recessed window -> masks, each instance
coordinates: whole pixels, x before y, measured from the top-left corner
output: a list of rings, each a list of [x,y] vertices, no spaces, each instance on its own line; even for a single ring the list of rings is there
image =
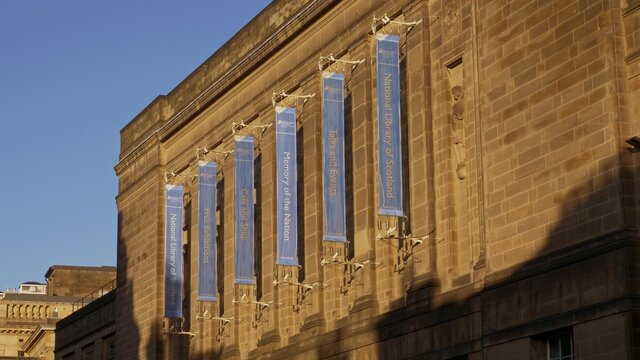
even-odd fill
[[[103,359],[106,360],[115,360],[115,340],[112,334],[109,338],[103,340]]]
[[[460,355],[462,356],[458,356],[451,358],[447,359],[449,360],[469,360],[468,355]]]
[[[574,353],[572,335],[570,332],[565,332],[558,334],[552,335],[547,338],[547,360],[574,360]]]
[[[93,360],[94,358],[94,345],[92,344],[88,347],[86,347],[82,349],[81,358],[83,360]]]

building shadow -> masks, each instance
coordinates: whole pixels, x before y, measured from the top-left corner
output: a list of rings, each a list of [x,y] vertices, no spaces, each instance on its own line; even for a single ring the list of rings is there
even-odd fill
[[[133,311],[134,307],[134,292],[133,281],[126,276],[129,272],[130,264],[136,259],[131,259],[128,255],[127,244],[131,242],[124,238],[122,233],[123,223],[123,217],[121,211],[118,212],[117,247],[117,286],[116,309],[116,341],[115,358],[120,360],[137,359],[139,353],[140,335],[138,327],[136,323]]]
[[[635,210],[624,206],[623,197],[636,195],[623,192],[622,184],[633,176],[637,169],[625,168],[619,171],[614,160],[602,165],[610,176],[598,175],[585,181],[564,194],[549,192],[548,205],[561,207],[561,211],[557,221],[547,230],[541,220],[533,221],[529,227],[520,229],[512,237],[523,242],[518,248],[526,255],[506,249],[505,255],[522,256],[531,255],[517,265],[500,271],[488,272],[480,289],[472,281],[443,293],[435,287],[431,287],[426,298],[408,296],[404,306],[371,320],[377,331],[376,337],[348,349],[357,353],[369,345],[375,344],[375,355],[381,359],[493,359],[517,348],[517,355],[503,359],[541,359],[539,351],[546,352],[545,335],[564,330],[573,332],[576,358],[580,358],[582,349],[592,347],[589,342],[602,342],[596,335],[586,332],[589,323],[591,333],[600,319],[613,318],[623,313],[633,311],[633,298],[636,293],[630,273],[634,270],[635,254],[633,248],[638,246],[638,229],[625,226],[624,218],[629,212],[635,217]],[[618,323],[610,319],[606,327],[615,327],[620,334],[615,347],[620,349],[620,358],[640,358],[638,351],[631,356],[633,346],[627,320],[620,318]],[[528,238],[522,234],[532,234],[540,225],[547,234],[539,243],[527,244]],[[338,344],[346,342],[344,336],[357,339],[365,333],[345,333],[338,331]],[[333,349],[329,353],[321,354],[320,358],[341,359],[340,349]],[[552,168],[536,175],[542,184],[552,176]]]
[[[535,359],[535,344],[547,334],[564,329],[573,330],[576,352],[586,347],[585,342],[600,341],[590,338],[585,324],[618,317],[624,313],[636,314],[634,297],[639,292],[634,280],[639,270],[633,267],[639,243],[636,229],[625,226],[625,215],[635,216],[635,210],[623,202],[624,197],[635,197],[623,190],[623,183],[637,174],[637,168],[618,169],[614,160],[601,165],[609,176],[598,175],[585,180],[565,193],[549,191],[546,208],[560,208],[557,220],[548,219],[549,226],[540,230],[547,234],[537,243],[525,236],[541,226],[542,221],[532,221],[530,227],[523,227],[512,237],[521,239],[520,254],[515,252],[510,256],[526,256],[518,265],[498,271],[487,269],[472,269],[468,277],[469,281],[444,291],[435,283],[414,283],[411,288],[422,290],[410,292],[386,313],[369,317],[349,316],[338,329],[299,341],[260,357],[338,359],[364,358],[397,359],[494,359],[509,345],[518,348],[523,359]],[[140,351],[140,333],[134,319],[134,283],[125,277],[132,263],[139,260],[128,258],[126,240],[118,233],[118,288],[116,334],[116,359],[136,359]],[[621,330],[617,346],[630,358],[640,358],[628,328],[640,328],[635,316],[606,325]],[[153,338],[146,342],[146,353],[162,359],[166,338],[159,322],[150,330]],[[187,358],[208,359],[220,358],[220,352],[191,353]],[[542,184],[553,175],[550,168],[535,175]],[[528,216],[534,216],[546,210],[534,208]],[[119,213],[118,220],[120,233],[122,217]]]
[[[558,220],[548,219],[549,226],[540,230],[546,233],[537,243],[525,236],[541,226],[542,221],[532,221],[530,227],[523,227],[512,237],[521,239],[520,253],[515,252],[510,256],[524,256],[524,260],[504,270],[470,269],[467,283],[457,284],[455,288],[441,290],[435,282],[413,283],[410,292],[391,307],[396,309],[377,316],[363,317],[352,314],[335,330],[299,341],[267,354],[258,354],[259,358],[293,358],[341,359],[364,358],[397,359],[495,359],[509,346],[517,348],[522,359],[537,359],[535,343],[545,339],[545,335],[566,328],[573,332],[577,355],[590,342],[603,340],[590,338],[585,324],[597,326],[599,319],[613,319],[624,313],[636,314],[634,298],[639,289],[633,280],[640,271],[633,266],[639,245],[637,229],[625,227],[625,214],[635,216],[635,210],[623,202],[623,198],[636,195],[623,192],[623,183],[637,174],[637,168],[618,169],[614,160],[601,165],[609,176],[597,175],[563,193],[550,191],[545,209],[533,208],[532,216],[552,208],[559,209]],[[133,314],[134,284],[125,277],[134,259],[127,257],[126,239],[119,232],[116,359],[135,359],[140,352],[140,334]],[[626,332],[640,327],[636,315],[607,325],[621,331],[617,345],[623,353],[623,358],[640,358],[633,341],[638,341]],[[146,353],[160,359],[166,351],[166,335],[162,334],[161,323],[154,323],[151,338],[146,343]],[[185,358],[214,359],[222,356],[218,349],[211,352],[184,354]],[[541,184],[553,176],[550,168],[535,175]],[[184,350],[190,346],[186,343],[179,346]],[[119,213],[118,220],[120,230],[122,217]],[[491,257],[486,263],[491,266]]]

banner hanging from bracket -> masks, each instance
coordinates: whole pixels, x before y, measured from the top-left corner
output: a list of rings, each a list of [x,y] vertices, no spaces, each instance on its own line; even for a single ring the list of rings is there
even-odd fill
[[[235,284],[240,284],[251,285],[255,284],[254,261],[254,197],[253,193],[254,187],[254,139],[250,136],[235,136],[235,143],[235,248]]]
[[[324,240],[329,241],[346,242],[346,211],[345,188],[344,102],[344,74],[339,73],[323,72],[322,77],[322,122],[323,132],[323,206]]]
[[[216,206],[217,184],[217,170],[218,166],[216,162],[212,162],[200,161],[198,165],[198,259],[198,300],[213,302],[217,300],[216,271],[217,252],[216,243]]]
[[[291,107],[276,107],[276,146],[277,216],[277,264],[298,266],[297,251],[297,161],[296,138],[297,127],[296,122],[296,109]]]
[[[173,185],[167,184],[165,188],[165,272],[165,309],[164,316],[167,318],[182,318],[182,286],[183,282],[182,267],[182,228],[184,188],[180,185]]]
[[[400,217],[404,216],[403,209],[401,134],[401,129],[399,55],[399,36],[392,35],[376,34],[377,70],[377,97],[378,119],[378,166],[379,188],[379,214],[385,216],[393,216]]]

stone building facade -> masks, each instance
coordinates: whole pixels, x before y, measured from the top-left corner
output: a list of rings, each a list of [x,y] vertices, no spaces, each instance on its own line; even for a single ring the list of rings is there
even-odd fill
[[[115,360],[115,302],[117,290],[113,290],[56,323],[55,330],[55,357],[51,356],[51,360],[84,359]]]
[[[24,350],[25,354],[29,354],[30,357],[42,360],[54,360],[55,340],[55,330],[57,322],[50,321],[46,324],[41,324],[35,329],[22,347]]]
[[[73,308],[73,303],[79,298],[75,297],[52,296],[40,294],[30,294],[8,293],[3,296],[0,300],[0,355],[5,356],[15,356],[29,354],[25,349],[25,345],[29,343],[32,336],[39,327],[55,324],[55,321],[70,314]],[[47,344],[49,354],[53,354],[54,343],[51,342]]]
[[[160,96],[122,129],[118,176],[118,293],[116,298],[116,359],[207,358],[429,358],[429,359],[560,359],[554,355],[573,354],[576,358],[640,359],[638,296],[639,155],[626,141],[640,134],[640,0],[276,0],[167,95]],[[234,131],[254,132],[255,142],[256,286],[234,285],[234,153],[220,157],[217,234],[219,273],[218,302],[198,304],[198,199],[196,173],[201,148],[224,153],[232,148]],[[400,36],[404,219],[378,215],[377,117],[375,31]],[[345,132],[348,245],[323,242],[321,55],[360,63],[322,63],[327,70],[345,73]],[[316,94],[305,101],[298,101],[297,188],[300,268],[276,265],[275,102],[290,101],[272,94]],[[164,189],[168,180],[185,185],[183,247],[185,283],[182,322],[164,318]]]
[[[47,282],[47,294],[54,296],[71,296],[82,297],[111,282],[116,278],[116,268],[113,266],[83,266],[61,265],[53,265],[47,271],[45,275]]]

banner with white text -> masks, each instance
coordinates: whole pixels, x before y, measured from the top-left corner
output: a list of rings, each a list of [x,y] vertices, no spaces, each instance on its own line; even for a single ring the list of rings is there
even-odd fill
[[[324,230],[324,240],[329,241],[346,242],[346,220],[344,144],[344,75],[340,73],[323,72],[322,79],[322,97],[323,139],[323,208]]]
[[[198,301],[216,301],[216,229],[216,218],[217,162],[210,162],[200,161],[198,169],[198,238],[199,260],[198,265]]]
[[[277,265],[298,265],[297,254],[297,174],[296,167],[297,163],[296,140],[296,113],[295,108],[287,107],[276,107],[276,147],[277,215]]]
[[[182,318],[182,285],[183,281],[182,270],[182,228],[183,206],[183,198],[184,190],[182,185],[166,185],[166,192],[165,205],[166,205],[165,230],[165,318]]]
[[[250,136],[237,136],[235,139],[235,146],[234,150],[235,160],[235,273],[235,284],[255,284],[254,271],[254,197],[253,193],[254,185],[254,139]]]
[[[379,215],[403,217],[402,186],[401,129],[399,55],[399,36],[393,35],[376,34],[377,68],[378,141],[379,206]]]

